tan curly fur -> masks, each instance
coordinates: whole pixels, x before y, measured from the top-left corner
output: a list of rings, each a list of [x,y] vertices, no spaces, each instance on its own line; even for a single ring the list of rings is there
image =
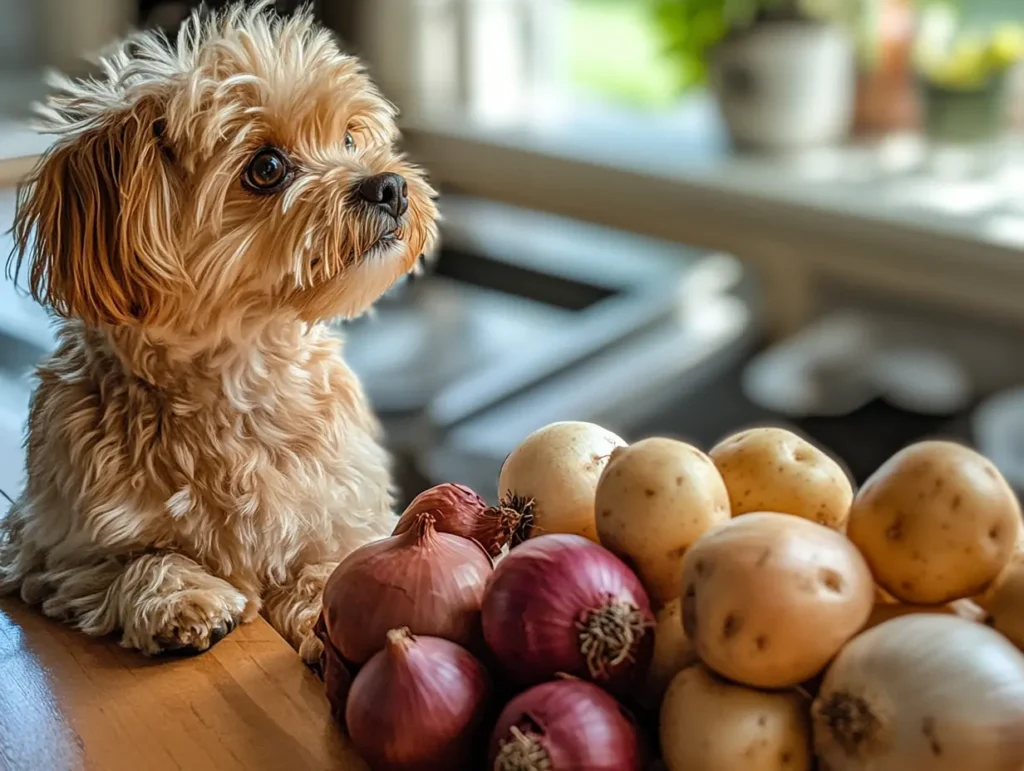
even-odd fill
[[[309,631],[319,611],[322,585],[340,557],[393,528],[389,459],[379,442],[380,429],[327,321],[361,314],[429,249],[435,239],[434,195],[421,172],[396,153],[394,114],[361,69],[307,13],[279,18],[263,3],[190,18],[177,42],[147,31],[122,42],[101,58],[101,74],[85,81],[57,78],[41,114],[44,129],[58,137],[19,192],[12,268],[26,266],[33,294],[61,317],[58,348],[39,368],[27,435],[27,486],[0,526],[0,591],[18,591],[25,600],[95,636],[120,631],[123,644],[150,654],[173,648],[205,649],[235,625],[261,613],[310,660],[319,653]],[[409,209],[395,228],[354,196],[360,181],[383,172],[399,173],[408,184]],[[242,181],[253,154],[270,144],[291,159],[290,183],[274,194],[254,194]]]

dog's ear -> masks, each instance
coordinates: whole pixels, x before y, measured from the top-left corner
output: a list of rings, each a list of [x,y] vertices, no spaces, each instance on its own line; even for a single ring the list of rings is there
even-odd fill
[[[166,302],[189,282],[176,243],[177,200],[175,171],[162,144],[161,104],[157,98],[148,96],[128,109],[113,112],[64,137],[45,154],[19,190],[14,227],[15,247],[11,257],[15,275],[23,262],[29,261],[30,287],[35,298],[63,317],[78,317],[91,324],[131,324],[155,319]]]

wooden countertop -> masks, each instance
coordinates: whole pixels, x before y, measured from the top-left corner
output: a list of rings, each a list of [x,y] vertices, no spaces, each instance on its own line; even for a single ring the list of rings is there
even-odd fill
[[[12,598],[0,599],[0,771],[259,771],[366,771],[366,767],[354,754],[332,722],[321,684],[301,663],[290,647],[261,619],[236,630],[206,654],[186,659],[148,660],[119,647],[115,641],[93,639],[47,619]]]

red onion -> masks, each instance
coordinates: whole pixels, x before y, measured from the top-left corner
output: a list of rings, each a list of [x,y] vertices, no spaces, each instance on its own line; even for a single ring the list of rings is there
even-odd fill
[[[314,628],[315,633],[324,646],[319,659],[320,674],[323,681],[332,716],[339,722],[343,720],[347,700],[352,681],[352,676],[348,667],[327,636],[322,611]]]
[[[349,734],[356,749],[375,771],[450,771],[473,767],[474,756],[480,748],[480,726],[487,716],[487,703],[492,691],[485,668],[469,652],[450,641],[435,637],[413,637],[406,628],[388,631],[385,648],[370,659],[356,677],[352,685],[345,714]]]
[[[402,515],[393,533],[397,535],[412,529],[419,514],[429,513],[435,517],[435,526],[438,531],[476,540],[493,558],[498,556],[519,524],[520,516],[517,512],[503,508],[490,508],[483,499],[467,486],[451,483],[445,483],[431,488],[419,494],[410,504]]]
[[[343,658],[355,664],[362,664],[383,647],[388,630],[407,626],[413,634],[438,636],[471,647],[480,640],[480,606],[486,581],[492,570],[492,560],[478,543],[460,537],[436,532],[432,514],[420,514],[414,527],[405,533],[365,545],[352,553],[335,569],[324,589],[324,620],[328,638]]]
[[[645,676],[653,650],[654,617],[646,593],[637,577],[612,553],[583,537],[564,533],[536,537],[514,548],[497,566],[487,586],[482,608],[483,632],[486,641],[508,677],[520,685],[532,685],[562,673],[593,681],[623,693]]]
[[[580,680],[566,679],[538,685],[513,698],[501,713],[492,736],[488,771],[638,771],[641,767],[641,750],[636,726],[611,695],[594,685]]]

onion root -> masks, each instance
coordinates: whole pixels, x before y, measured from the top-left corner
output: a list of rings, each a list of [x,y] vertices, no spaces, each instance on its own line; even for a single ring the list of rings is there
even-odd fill
[[[833,694],[820,706],[819,713],[826,723],[833,738],[846,754],[852,757],[862,757],[872,754],[866,751],[878,742],[878,734],[882,729],[882,725],[878,718],[872,713],[871,708],[865,700],[847,693],[838,692]]]
[[[524,526],[524,512],[528,512],[530,522],[532,526],[534,503],[532,499],[520,499],[510,495],[495,507],[488,507],[484,516],[497,518],[499,532],[510,546],[516,545],[529,536],[528,531],[522,536],[518,535]]]
[[[512,738],[502,743],[495,761],[493,771],[553,771],[553,766],[549,754],[535,734],[529,731],[525,732],[518,727],[513,726],[509,730]]]
[[[535,520],[535,498],[519,496],[510,491],[503,496],[498,507],[499,514],[502,520],[503,526],[508,527],[511,534],[509,541],[510,547],[517,546],[530,538]]]
[[[609,676],[612,669],[634,658],[632,652],[651,625],[645,618],[644,613],[634,603],[619,600],[587,613],[577,624],[581,646],[580,651],[585,657],[588,669],[593,678],[602,678]]]

